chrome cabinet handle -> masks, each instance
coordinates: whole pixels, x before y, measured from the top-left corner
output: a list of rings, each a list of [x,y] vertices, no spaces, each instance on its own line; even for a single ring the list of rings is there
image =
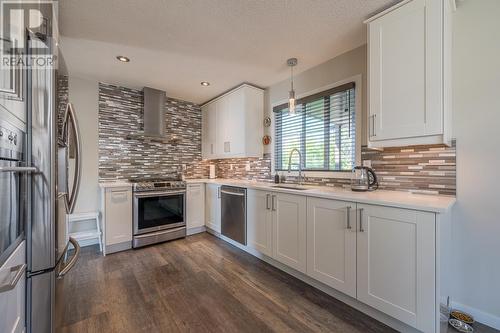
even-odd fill
[[[221,198],[221,189],[219,186],[217,189],[217,197],[220,198]]]
[[[375,137],[376,135],[376,114],[374,114],[370,116],[371,123],[370,130],[370,137]]]
[[[23,173],[34,173],[38,172],[38,169],[35,167],[0,167],[0,172],[4,172]]]
[[[275,203],[276,199],[276,195],[272,195],[272,211],[276,211],[276,201]]]
[[[80,255],[80,246],[78,242],[73,238],[69,236],[69,240],[65,247],[65,248],[57,264],[56,265],[56,278],[60,279],[61,278],[69,272],[75,265]],[[69,244],[72,244],[75,250],[75,252],[71,259],[66,263],[65,262],[64,258],[69,249]]]
[[[6,292],[14,289],[24,273],[26,268],[26,264],[19,264],[21,265],[17,265],[10,268],[10,274],[15,273],[12,278],[9,282],[5,284],[0,286],[0,293]]]
[[[270,204],[269,200],[270,198],[270,194],[266,194],[266,209],[269,210],[270,208]]]
[[[364,232],[362,214],[364,209],[362,208],[360,208],[359,211],[359,217],[360,225],[359,230],[360,232]]]
[[[346,207],[346,211],[347,219],[346,217],[347,223],[347,229],[350,230],[352,229],[350,221],[350,213],[351,207],[349,206]]]

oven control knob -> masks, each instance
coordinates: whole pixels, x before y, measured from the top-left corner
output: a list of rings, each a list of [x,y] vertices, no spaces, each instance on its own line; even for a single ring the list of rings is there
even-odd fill
[[[3,137],[4,134],[2,130],[0,130],[0,137]]]

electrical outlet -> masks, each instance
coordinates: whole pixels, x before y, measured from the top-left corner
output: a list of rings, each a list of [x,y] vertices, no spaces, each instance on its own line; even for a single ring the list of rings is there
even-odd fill
[[[251,170],[250,163],[248,160],[246,163],[245,169],[246,171],[250,171]]]
[[[364,160],[363,162],[363,166],[368,167],[372,168],[371,167],[372,165],[372,161],[370,160]]]
[[[186,164],[182,164],[182,170],[185,171],[186,171],[187,167],[187,165]]]
[[[230,170],[233,170],[233,164],[230,164]]]

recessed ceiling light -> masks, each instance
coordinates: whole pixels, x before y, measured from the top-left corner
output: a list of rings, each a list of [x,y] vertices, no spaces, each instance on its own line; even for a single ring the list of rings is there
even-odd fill
[[[210,84],[210,83],[206,81],[202,81],[200,84],[203,86],[209,86]]]
[[[116,59],[122,62],[130,62],[130,59],[128,57],[119,55],[119,56],[116,57]]]

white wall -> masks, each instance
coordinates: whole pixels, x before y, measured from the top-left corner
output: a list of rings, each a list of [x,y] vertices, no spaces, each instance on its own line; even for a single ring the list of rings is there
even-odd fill
[[[99,207],[98,166],[98,82],[94,80],[84,79],[70,76],[68,79],[69,95],[69,101],[73,103],[78,120],[82,144],[82,176],[81,185],[75,208],[75,213],[89,212],[93,212],[97,211]]]
[[[453,258],[456,269],[452,280],[453,288],[452,300],[458,306],[473,313],[478,320],[500,329],[500,181],[498,169],[500,162],[500,0],[467,0],[458,2],[459,6],[453,17],[454,30],[453,49],[453,71],[454,135],[457,140],[457,204],[453,211]]]

